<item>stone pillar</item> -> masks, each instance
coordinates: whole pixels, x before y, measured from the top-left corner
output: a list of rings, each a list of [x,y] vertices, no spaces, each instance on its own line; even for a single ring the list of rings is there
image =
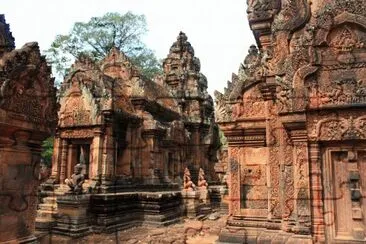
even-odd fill
[[[68,143],[66,139],[62,139],[61,145],[62,144],[61,154],[61,158],[60,175],[60,184],[64,184],[64,182],[66,178],[66,171],[68,156],[67,158],[68,152]]]
[[[117,151],[119,151],[118,155],[117,156],[116,166],[118,170],[115,174],[126,176],[133,176],[132,165],[133,151],[135,147],[134,137],[137,136],[131,132],[133,128],[129,125],[126,130],[126,136],[125,140],[121,140],[117,146],[118,147]]]
[[[51,179],[57,183],[58,183],[60,174],[61,158],[62,147],[61,146],[61,139],[58,134],[56,134],[54,140],[54,145],[52,159],[52,169],[50,179]]]
[[[309,171],[310,165],[308,146],[308,139],[305,120],[302,116],[298,120],[287,122],[284,124],[290,136],[293,146],[293,168],[292,172],[293,181],[286,181],[289,177],[286,175],[283,181],[292,185],[292,187],[287,187],[294,190],[290,194],[284,193],[294,200],[292,217],[293,215],[296,219],[295,226],[290,229],[297,234],[307,235],[311,235],[311,204]],[[286,199],[285,203],[290,199]]]
[[[141,175],[143,178],[148,177],[150,177],[152,173],[151,171],[154,163],[153,154],[153,146],[154,140],[153,135],[149,134],[144,134],[143,136],[144,140],[144,144],[142,149],[141,170]]]
[[[314,242],[319,243],[317,242],[324,243],[325,241],[324,219],[323,202],[323,197],[322,193],[323,191],[322,182],[321,163],[320,150],[318,142],[309,142],[310,166],[310,175],[311,191],[311,195],[312,203],[311,201],[312,215],[312,230],[314,238]]]
[[[135,125],[129,125],[129,127],[131,131],[131,143],[128,147],[130,152],[130,159],[129,166],[131,170],[131,176],[134,178],[140,178],[141,176],[140,164],[141,160],[141,145],[140,147],[141,129],[139,124],[138,126],[134,124]]]
[[[169,170],[169,150],[165,150],[162,156],[162,160],[163,166],[162,174],[164,178],[165,183],[170,181]]]
[[[106,182],[108,182],[112,179],[115,173],[114,167],[115,153],[115,148],[114,139],[112,135],[112,129],[109,125],[106,129],[104,139],[103,147],[102,166],[102,181],[106,184],[110,184]]]
[[[295,140],[294,143],[295,158],[294,165],[294,178],[295,208],[294,208],[297,218],[296,226],[293,229],[295,233],[307,234],[310,235],[311,233],[310,229],[311,217],[311,208],[310,185],[309,170],[308,143],[302,140],[298,141]]]
[[[228,185],[229,191],[229,215],[236,215],[240,213],[240,166],[238,160],[239,147],[229,147],[229,151],[228,155],[229,161],[229,177]]]
[[[101,129],[102,128],[98,128],[94,130],[94,136],[91,147],[92,155],[92,160],[90,163],[91,165],[91,169],[89,173],[89,178],[93,180],[94,181],[99,181],[99,177],[101,176],[102,168],[101,170],[102,160],[102,150],[103,140],[102,136],[103,132]]]

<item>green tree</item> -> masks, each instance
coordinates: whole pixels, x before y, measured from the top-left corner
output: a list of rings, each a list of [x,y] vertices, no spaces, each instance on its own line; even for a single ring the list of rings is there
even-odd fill
[[[42,149],[41,156],[43,157],[45,164],[49,167],[51,167],[52,162],[53,146],[54,141],[54,137],[50,137],[43,141],[42,145]]]
[[[116,13],[108,13],[101,17],[93,17],[86,23],[80,22],[76,22],[68,35],[57,35],[50,48],[45,51],[49,62],[51,62],[56,76],[61,77],[65,76],[74,60],[82,53],[87,55],[97,61],[106,56],[112,47],[116,47],[127,55],[136,66],[140,67],[142,74],[148,78],[152,78],[157,74],[161,72],[161,67],[153,51],[147,47],[142,41],[142,37],[147,31],[145,15],[136,15],[130,12],[128,12],[123,15]]]
[[[227,147],[228,144],[227,139],[224,134],[222,130],[219,129],[219,134],[220,148],[225,147]]]

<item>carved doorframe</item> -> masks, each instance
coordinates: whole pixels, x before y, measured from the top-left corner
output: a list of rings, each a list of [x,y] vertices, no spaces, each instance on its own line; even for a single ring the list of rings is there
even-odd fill
[[[346,242],[359,243],[366,243],[366,240],[360,240],[343,238],[337,238],[336,234],[336,221],[335,219],[337,215],[336,211],[335,202],[339,196],[334,196],[335,192],[334,186],[334,182],[335,178],[333,174],[335,166],[334,164],[334,160],[332,157],[332,153],[337,152],[362,151],[366,152],[366,144],[365,142],[357,144],[357,146],[347,143],[342,142],[338,146],[332,145],[326,145],[326,144],[321,147],[321,160],[322,164],[321,169],[322,171],[323,185],[324,221],[325,236],[328,243],[342,243]],[[350,197],[347,193],[347,195],[343,197]],[[363,222],[364,226],[365,226],[365,220]],[[353,214],[350,211],[349,214]]]

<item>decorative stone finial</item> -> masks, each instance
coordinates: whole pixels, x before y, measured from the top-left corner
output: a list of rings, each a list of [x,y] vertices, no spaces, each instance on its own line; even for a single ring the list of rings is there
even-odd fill
[[[188,38],[187,37],[185,33],[181,31],[180,32],[177,38],[177,41],[184,42],[186,42]]]
[[[182,53],[187,52],[194,56],[194,50],[190,43],[188,42],[188,38],[185,33],[181,31],[177,37],[177,41],[174,42],[170,49],[170,54],[175,53]]]
[[[7,24],[5,20],[5,17],[2,13],[0,16],[0,55],[1,57],[3,53],[8,52],[14,49],[15,47],[15,40],[10,31],[9,24]]]

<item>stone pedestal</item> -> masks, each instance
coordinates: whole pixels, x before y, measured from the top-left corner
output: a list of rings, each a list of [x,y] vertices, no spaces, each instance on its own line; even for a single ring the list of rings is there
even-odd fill
[[[183,190],[182,192],[182,196],[184,204],[184,208],[185,210],[184,212],[188,218],[194,218],[198,215],[200,202],[199,203],[200,193],[197,191],[189,191]]]
[[[220,187],[220,195],[221,199],[220,204],[220,213],[225,215],[228,214],[229,205],[228,194],[228,190],[227,185],[224,185]]]
[[[200,196],[199,199],[199,214],[202,215],[206,215],[212,212],[212,209],[210,203],[210,197],[209,190],[207,188],[203,188],[199,189],[199,191]]]
[[[90,222],[89,209],[90,195],[65,195],[57,198],[58,212],[56,219],[56,225],[53,229],[55,233],[69,236],[74,237],[78,237],[87,235],[90,231]]]
[[[200,203],[207,205],[209,205],[210,204],[209,191],[206,187],[205,189],[199,189],[200,198],[199,196]]]

